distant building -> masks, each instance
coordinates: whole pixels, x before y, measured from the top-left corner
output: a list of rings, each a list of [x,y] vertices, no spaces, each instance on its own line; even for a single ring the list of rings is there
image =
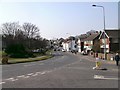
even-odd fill
[[[82,52],[81,47],[81,39],[79,38],[77,42],[78,52]]]
[[[62,42],[63,50],[66,51],[71,51],[69,50],[70,48],[70,44],[68,40],[67,39]]]
[[[75,37],[69,37],[69,38],[63,41],[62,44],[64,50],[66,51],[70,51],[77,50],[77,45]]]

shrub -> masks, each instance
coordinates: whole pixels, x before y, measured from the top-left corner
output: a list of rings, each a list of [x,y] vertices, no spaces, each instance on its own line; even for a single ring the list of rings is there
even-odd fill
[[[28,52],[24,49],[26,48],[21,44],[12,44],[8,46],[5,50],[6,53],[10,55],[10,57],[15,58],[23,58],[32,57],[34,55],[30,52]]]

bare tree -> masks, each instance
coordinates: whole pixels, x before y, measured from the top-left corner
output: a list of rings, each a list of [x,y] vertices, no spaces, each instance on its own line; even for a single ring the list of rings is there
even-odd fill
[[[15,22],[11,23],[12,22],[6,22],[8,23],[3,23],[1,26],[0,30],[2,31],[2,41],[5,43],[5,47],[6,46],[16,43],[16,40],[18,43],[18,40],[17,40],[20,33],[19,33],[21,30],[21,25],[20,27],[19,22]]]
[[[30,51],[30,54],[33,49],[37,49],[46,50],[46,48],[48,44],[48,40],[44,39],[40,36],[40,31],[39,33],[40,29],[35,25],[30,23],[24,23],[21,27],[18,22],[14,22],[12,23],[6,23],[2,24],[0,29],[1,29],[3,33],[2,36],[2,41],[4,41],[6,45],[3,45],[6,47],[3,47],[7,50],[9,50],[9,46],[12,51],[12,48],[10,47],[15,47],[16,45],[16,49],[18,49],[17,47],[21,46],[20,45],[24,47],[25,50],[23,50],[24,53],[24,51],[29,53]],[[19,54],[21,52],[20,50]]]
[[[24,23],[22,27],[27,37],[27,38],[31,39],[29,38],[33,38],[37,36],[38,36],[40,30],[36,25],[29,23]]]
[[[39,36],[40,36],[39,33],[40,29],[35,25],[30,23],[24,23],[22,26],[22,30],[23,30],[27,39],[27,41],[26,41],[28,45],[29,50],[31,48],[33,48],[31,45],[34,39],[35,38]]]
[[[20,31],[21,27],[19,24],[19,22],[17,22],[9,23],[11,22],[2,24],[1,29],[2,32],[4,36],[8,36],[13,38],[13,40],[16,35],[17,35],[19,29]]]

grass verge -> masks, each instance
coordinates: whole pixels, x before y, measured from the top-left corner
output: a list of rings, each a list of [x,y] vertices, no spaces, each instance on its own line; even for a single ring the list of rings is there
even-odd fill
[[[44,60],[54,57],[51,55],[47,55],[49,56],[42,56],[34,58],[21,59],[10,58],[8,61],[8,64],[13,64],[22,63],[31,62]]]

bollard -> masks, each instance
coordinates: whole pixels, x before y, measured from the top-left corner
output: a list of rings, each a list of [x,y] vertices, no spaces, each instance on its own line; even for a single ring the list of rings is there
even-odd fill
[[[93,69],[100,69],[101,63],[97,53],[96,54],[96,61],[95,65],[97,66],[93,67]]]
[[[100,68],[101,64],[100,60],[99,62],[98,60],[96,63],[96,68]]]

